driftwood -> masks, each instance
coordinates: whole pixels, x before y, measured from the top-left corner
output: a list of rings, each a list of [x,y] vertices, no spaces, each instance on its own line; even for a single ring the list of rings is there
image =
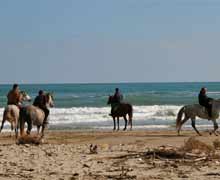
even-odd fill
[[[208,145],[194,138],[189,138],[182,147],[179,148],[171,146],[161,146],[157,148],[151,149],[146,150],[148,151],[142,152],[133,152],[133,151],[126,154],[114,157],[111,157],[111,159],[129,159],[133,158],[133,159],[137,158],[148,160],[146,159],[152,160],[156,159],[164,161],[165,160],[179,161],[181,162],[190,163],[194,162],[195,163],[197,162],[208,161],[211,159],[217,159],[220,157],[215,154],[215,149],[212,145]]]

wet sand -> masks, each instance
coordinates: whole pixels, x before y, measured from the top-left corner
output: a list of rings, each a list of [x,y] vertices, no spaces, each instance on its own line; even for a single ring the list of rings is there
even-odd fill
[[[142,131],[128,131],[124,132],[100,131],[46,131],[46,133],[43,144],[37,146],[28,144],[24,145],[15,145],[15,137],[10,137],[9,133],[4,133],[0,134],[0,179],[72,179],[160,179],[220,179],[220,159],[210,159],[193,163],[182,163],[178,160],[144,158],[140,155],[152,148],[156,148],[160,146],[177,147],[181,147],[190,137],[194,136],[199,140],[210,145],[219,137],[209,135],[208,132],[202,132],[203,136],[199,137],[192,131],[183,131],[181,136],[177,136],[175,131]],[[92,151],[89,149],[91,144],[98,147]]]

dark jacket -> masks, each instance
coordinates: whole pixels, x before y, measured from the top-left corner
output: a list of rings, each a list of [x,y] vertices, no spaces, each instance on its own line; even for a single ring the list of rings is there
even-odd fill
[[[205,106],[209,105],[210,101],[214,99],[210,98],[205,94],[200,93],[198,97],[199,99],[199,104],[203,106]]]
[[[35,99],[33,105],[38,107],[42,109],[47,108],[46,105],[46,99],[45,95],[38,95]]]
[[[121,103],[123,99],[123,95],[119,92],[117,93],[115,93],[113,97],[114,97],[114,102],[117,103]]]

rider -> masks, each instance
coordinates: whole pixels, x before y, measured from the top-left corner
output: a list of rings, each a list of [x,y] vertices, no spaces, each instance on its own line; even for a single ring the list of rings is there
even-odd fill
[[[212,116],[212,101],[213,99],[208,97],[206,94],[207,92],[207,88],[203,87],[204,88],[201,88],[198,98],[199,98],[199,103],[200,105],[205,107],[207,109],[209,117],[211,118]]]
[[[116,88],[115,90],[115,94],[114,94],[113,98],[116,104],[117,102],[118,104],[122,102],[123,99],[123,95],[120,93],[119,88]]]
[[[8,99],[7,104],[10,105],[15,105],[19,107],[20,105],[20,92],[18,84],[14,84],[12,90],[9,91],[7,95],[7,101]]]
[[[116,111],[118,107],[118,105],[122,102],[123,98],[123,95],[120,93],[119,88],[116,88],[115,91],[115,95],[114,93],[113,98],[114,104],[111,110],[111,114],[109,115],[112,115],[114,111]]]
[[[45,115],[44,124],[48,124],[48,120],[47,119],[49,115],[49,110],[46,105],[46,97],[43,91],[41,90],[40,90],[37,97],[35,99],[33,105],[37,107],[38,107],[44,111]]]

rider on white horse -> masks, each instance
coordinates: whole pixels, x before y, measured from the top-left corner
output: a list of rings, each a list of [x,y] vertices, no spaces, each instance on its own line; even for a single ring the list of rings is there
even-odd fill
[[[212,118],[212,103],[213,99],[208,97],[206,94],[207,92],[207,88],[203,87],[204,88],[201,88],[198,98],[199,99],[199,103],[200,105],[205,107],[207,110],[209,117]]]
[[[47,108],[46,101],[46,97],[43,91],[41,90],[40,90],[37,97],[35,99],[33,105],[37,107],[38,107],[44,111],[45,115],[44,124],[48,124],[48,120],[47,119],[49,115],[49,109]]]

